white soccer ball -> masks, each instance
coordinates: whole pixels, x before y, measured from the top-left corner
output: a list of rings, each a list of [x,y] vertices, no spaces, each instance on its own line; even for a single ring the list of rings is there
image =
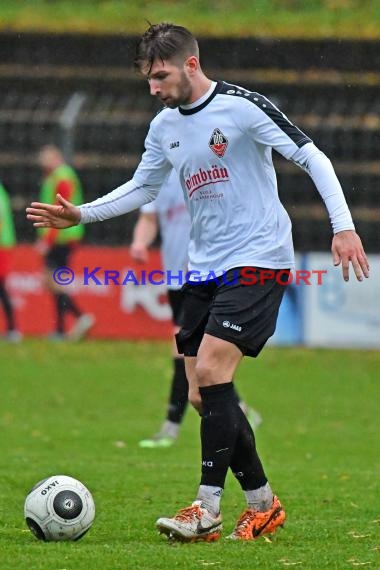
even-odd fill
[[[95,517],[95,504],[92,496],[88,489],[79,481],[71,477],[63,475],[52,476],[37,483],[26,497],[24,508],[25,519],[29,528],[38,539],[46,541],[78,540],[90,529]]]

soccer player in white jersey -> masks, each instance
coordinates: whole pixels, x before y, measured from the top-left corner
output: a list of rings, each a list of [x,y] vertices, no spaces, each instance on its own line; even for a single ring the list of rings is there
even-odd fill
[[[266,533],[272,533],[285,521],[285,512],[279,500],[272,492],[256,449],[254,434],[237,401],[231,380],[243,356],[257,356],[274,330],[284,287],[279,282],[294,263],[290,220],[279,199],[272,155],[272,148],[305,170],[311,177],[328,210],[333,229],[332,250],[334,265],[342,264],[343,279],[348,280],[350,265],[359,281],[369,276],[369,265],[360,239],[355,230],[342,189],[329,159],[264,96],[224,82],[211,81],[201,70],[197,41],[188,30],[180,26],[164,23],[150,26],[138,43],[135,64],[149,83],[150,92],[166,106],[152,121],[145,143],[145,151],[132,179],[112,192],[90,203],[77,207],[58,196],[59,205],[54,206],[35,202],[27,210],[27,216],[38,227],[65,228],[75,224],[99,221],[126,213],[154,199],[170,169],[174,167],[181,181],[192,220],[189,250],[189,267],[194,273],[194,281],[184,285],[184,324],[177,338],[178,349],[185,355],[190,401],[201,410],[201,479],[196,501],[173,516],[157,519],[157,528],[171,538],[185,541],[214,540],[220,538],[222,525],[220,501],[228,468],[232,470],[243,490],[247,504],[230,537],[237,540],[252,540]],[[253,267],[260,276],[275,276],[244,287],[246,267]],[[210,281],[210,272],[218,277]]]
[[[141,207],[139,217],[134,230],[132,243],[130,247],[130,254],[137,261],[145,264],[148,260],[150,247],[160,232],[161,238],[161,250],[163,266],[166,278],[168,298],[172,313],[174,336],[179,332],[182,322],[182,298],[181,289],[187,272],[188,252],[191,222],[177,174],[173,169],[163,184],[158,197],[153,201]],[[186,375],[183,355],[179,354],[174,341],[173,352],[173,372],[166,417],[159,430],[153,437],[139,442],[140,447],[147,448],[161,448],[170,447],[177,439],[180,426],[186,410],[188,401],[188,383]],[[239,398],[239,404],[249,421],[252,427],[258,427],[262,420],[261,415]]]

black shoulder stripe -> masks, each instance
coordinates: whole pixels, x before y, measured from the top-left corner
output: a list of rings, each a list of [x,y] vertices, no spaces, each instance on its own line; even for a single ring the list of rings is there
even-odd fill
[[[258,93],[250,91],[241,87],[229,84],[224,82],[220,92],[228,95],[240,97],[247,99],[263,111],[288,137],[300,148],[306,144],[312,142],[310,138],[291,122],[287,118],[269,99]]]

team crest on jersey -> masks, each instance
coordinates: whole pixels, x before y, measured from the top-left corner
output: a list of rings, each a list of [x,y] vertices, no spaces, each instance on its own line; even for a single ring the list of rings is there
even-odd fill
[[[210,149],[220,158],[224,156],[226,150],[228,145],[228,141],[224,134],[217,127],[213,132],[210,139],[209,144]]]

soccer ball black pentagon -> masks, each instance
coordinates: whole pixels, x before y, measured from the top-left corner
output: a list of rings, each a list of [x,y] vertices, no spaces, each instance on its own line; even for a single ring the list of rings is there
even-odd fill
[[[38,539],[45,541],[78,540],[90,529],[95,517],[95,506],[93,498],[88,489],[79,481],[71,477],[63,475],[52,476],[37,483],[26,497],[24,508],[25,519],[29,528]]]

